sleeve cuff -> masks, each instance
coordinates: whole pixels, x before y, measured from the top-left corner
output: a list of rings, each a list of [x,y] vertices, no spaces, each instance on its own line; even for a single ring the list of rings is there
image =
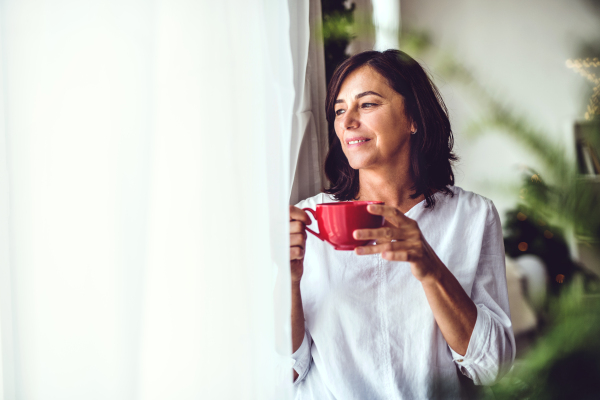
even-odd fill
[[[294,383],[295,386],[304,379],[307,374],[310,367],[311,359],[311,347],[312,341],[308,331],[306,331],[304,337],[303,341],[301,345],[291,356],[292,364],[292,368],[298,373],[298,377]]]
[[[453,350],[450,346],[448,346],[451,352],[454,362],[459,366],[467,366],[474,363],[477,363],[482,356],[482,350],[485,344],[485,339],[489,336],[490,324],[489,317],[477,304],[477,317],[475,325],[469,341],[468,347],[466,353],[462,355]]]

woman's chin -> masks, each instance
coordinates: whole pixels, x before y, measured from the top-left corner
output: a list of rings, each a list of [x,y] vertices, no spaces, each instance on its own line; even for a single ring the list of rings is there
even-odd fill
[[[373,163],[368,160],[360,160],[352,159],[354,160],[349,160],[349,164],[353,169],[358,170],[367,168],[373,165]]]
[[[352,162],[349,163],[351,168],[355,170],[358,170],[363,168],[363,165],[360,163],[350,163]]]

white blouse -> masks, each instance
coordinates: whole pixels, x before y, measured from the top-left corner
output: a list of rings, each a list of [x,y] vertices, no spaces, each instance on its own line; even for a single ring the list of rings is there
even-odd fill
[[[303,343],[292,356],[294,369],[300,375],[294,384],[297,399],[403,399],[466,398],[472,396],[474,385],[490,385],[506,373],[514,361],[515,347],[509,311],[505,270],[505,257],[501,225],[496,209],[489,199],[455,186],[451,187],[454,197],[437,192],[435,209],[426,209],[424,200],[404,214],[417,222],[425,238],[441,260],[455,276],[477,307],[476,323],[465,355],[458,354],[448,346],[437,325],[421,284],[412,274],[408,263],[383,260],[379,254],[359,256],[350,251],[337,251],[329,244],[308,233],[301,287],[306,333]],[[329,195],[322,193],[298,203],[296,207],[316,209],[316,204],[337,201]],[[317,229],[314,221],[311,228]]]

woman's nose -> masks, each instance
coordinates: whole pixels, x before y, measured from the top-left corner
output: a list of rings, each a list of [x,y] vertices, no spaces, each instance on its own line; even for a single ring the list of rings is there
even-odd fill
[[[344,117],[343,124],[346,130],[354,129],[358,128],[360,124],[358,117],[358,113],[352,109],[348,109],[344,114]]]

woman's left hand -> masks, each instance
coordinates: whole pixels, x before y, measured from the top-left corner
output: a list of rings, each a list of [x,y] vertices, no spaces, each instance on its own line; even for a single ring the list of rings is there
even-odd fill
[[[381,253],[382,258],[392,261],[405,261],[410,263],[412,273],[419,281],[434,280],[439,276],[444,266],[424,237],[418,226],[417,222],[407,217],[395,207],[371,204],[367,208],[370,213],[383,216],[386,222],[384,227],[375,229],[363,229],[355,230],[353,234],[355,239],[362,240],[375,240],[377,244],[357,247],[354,252],[359,255],[363,255]]]

